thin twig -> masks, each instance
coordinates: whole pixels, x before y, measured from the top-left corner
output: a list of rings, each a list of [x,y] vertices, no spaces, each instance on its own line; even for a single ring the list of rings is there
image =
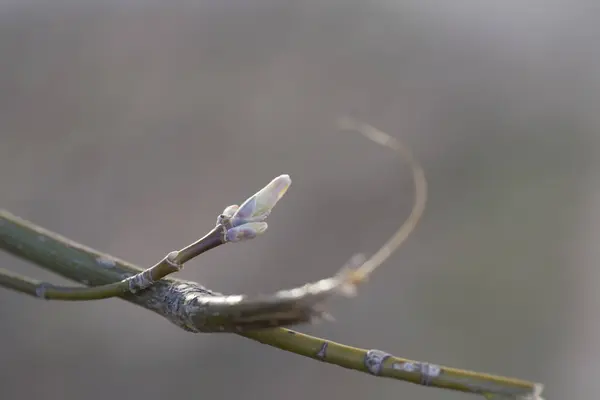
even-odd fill
[[[395,138],[369,125],[361,123],[346,116],[338,121],[338,128],[342,130],[355,131],[378,144],[389,148],[399,154],[400,158],[408,164],[413,176],[413,180],[415,188],[413,207],[409,216],[396,232],[381,246],[379,250],[357,268],[354,273],[357,278],[363,280],[385,262],[400,246],[408,237],[417,225],[424,212],[427,200],[427,183],[424,171],[420,164],[412,154],[408,147]]]
[[[49,300],[83,301],[104,299],[123,295],[127,293],[133,294],[150,286],[161,279],[182,269],[184,263],[191,259],[190,254],[197,256],[224,243],[224,229],[223,225],[219,225],[201,239],[181,250],[172,252],[155,265],[140,272],[116,282],[98,286],[88,287],[77,287],[56,285],[19,275],[4,269],[0,268],[0,285],[32,296]],[[99,258],[98,263],[111,264],[112,260]],[[0,210],[0,218],[6,219],[5,211]],[[39,235],[38,239],[43,240],[44,236]]]

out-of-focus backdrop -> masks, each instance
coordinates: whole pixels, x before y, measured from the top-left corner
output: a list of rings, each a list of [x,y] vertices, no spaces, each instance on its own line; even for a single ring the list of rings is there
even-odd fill
[[[427,213],[415,233],[353,299],[332,302],[329,309],[338,320],[300,329],[352,345],[382,349],[404,357],[545,382],[547,399],[591,399],[600,392],[600,267],[600,188],[598,177],[600,170],[600,27],[597,1],[585,1],[347,1],[337,0],[113,1],[0,1],[0,204],[11,211],[78,241],[145,266],[207,231],[223,207],[242,200],[280,173],[289,173],[295,183],[270,218],[270,232],[253,242],[216,249],[187,266],[179,275],[225,292],[261,293],[332,275],[355,252],[373,252],[409,213],[413,194],[410,173],[392,152],[351,133],[336,132],[333,121],[347,112],[407,142],[425,166],[431,187]],[[0,289],[0,399],[9,400],[36,398],[68,400],[197,398],[230,399],[350,399],[381,398],[456,400],[470,396],[375,378],[278,351],[232,335],[195,335],[182,331],[156,315],[119,300],[78,303],[43,302]],[[8,255],[0,255],[1,266],[58,283],[66,282]]]

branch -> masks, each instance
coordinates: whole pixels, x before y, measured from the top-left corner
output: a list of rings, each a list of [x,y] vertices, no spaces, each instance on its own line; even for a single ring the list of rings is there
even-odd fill
[[[283,328],[276,329],[243,333],[241,335],[264,344],[286,351],[345,368],[367,373],[376,376],[390,378],[426,386],[481,395],[490,400],[543,400],[540,396],[544,385],[523,380],[492,375],[442,366],[429,363],[410,360],[394,356],[385,352],[374,349],[369,350],[353,347]]]
[[[287,351],[339,366],[381,376],[429,386],[481,394],[503,394],[508,399],[534,399],[541,390],[541,384],[466,371],[402,359],[376,350],[367,350],[352,347],[282,328],[242,332],[241,336]],[[127,278],[143,271],[139,268],[118,258],[107,255],[46,230],[5,211],[0,211],[0,245],[2,249],[75,281],[91,285],[102,285]],[[187,309],[194,302],[187,302],[186,298],[206,298],[217,294],[196,283],[169,278],[165,278],[150,287],[135,294],[121,294],[123,299],[155,312],[187,331],[196,332],[212,332],[221,330],[212,318],[205,313],[195,314]],[[39,282],[2,270],[0,274],[0,285],[5,286],[10,281],[10,288],[36,296]],[[204,304],[216,313],[219,302]],[[212,297],[225,305],[227,297]],[[221,306],[224,313],[229,309],[225,306]],[[223,314],[222,318],[229,318],[229,314]]]
[[[336,293],[343,279],[330,278],[295,289],[253,298],[240,295],[226,296],[210,290],[194,282],[165,278],[136,293],[121,293],[119,297],[156,312],[182,328],[194,332],[239,332],[267,327],[291,325],[309,321],[324,316],[318,306],[324,299]],[[37,264],[66,278],[95,287],[123,281],[144,271],[134,265],[87,247],[28,222],[4,210],[0,210],[0,248],[12,254]],[[18,291],[41,298],[41,282],[0,269],[0,285]]]
[[[133,294],[150,286],[170,274],[178,271],[183,267],[183,263],[200,254],[225,243],[225,233],[223,225],[218,225],[212,231],[196,242],[181,250],[172,252],[155,265],[147,269],[119,281],[103,285],[90,287],[81,287],[59,286],[15,274],[7,270],[0,268],[0,285],[33,296],[50,300],[60,300],[77,301],[96,300],[114,297],[129,293]],[[100,258],[95,261],[106,266],[112,262],[109,258]],[[0,217],[4,220],[14,219],[14,217],[0,210]],[[39,235],[37,240],[46,241],[45,236]]]
[[[289,176],[282,175],[272,180],[269,184],[245,201],[242,206],[234,205],[229,206],[218,216],[216,227],[202,238],[180,250],[171,252],[154,266],[116,282],[92,287],[81,287],[59,286],[16,275],[0,268],[0,285],[15,290],[34,296],[51,300],[66,300],[75,301],[103,299],[122,295],[128,293],[134,294],[149,287],[156,282],[170,274],[182,269],[184,263],[215,247],[230,242],[237,242],[253,238],[265,232],[268,225],[264,222],[274,207],[288,189],[291,183]],[[0,210],[0,217],[16,220],[15,218]],[[47,239],[41,232],[38,240],[43,242]],[[98,262],[110,261],[99,259]]]
[[[268,345],[325,362],[383,377],[393,378],[428,386],[484,395],[488,399],[505,399],[540,400],[542,385],[531,382],[455,369],[398,358],[378,350],[358,349],[286,329],[280,327],[297,324],[326,316],[321,307],[323,301],[332,295],[352,293],[358,283],[363,282],[408,236],[423,213],[426,196],[426,184],[423,171],[407,149],[390,136],[369,126],[345,120],[340,125],[345,129],[356,130],[372,140],[398,151],[410,164],[415,182],[415,206],[408,219],[384,246],[369,259],[361,264],[343,268],[336,276],[297,288],[255,298],[243,296],[224,296],[193,282],[165,278],[148,286],[150,271],[160,274],[166,271],[157,265],[176,261],[178,266],[207,247],[199,244],[208,237],[215,237],[213,231],[199,241],[177,252],[172,252],[160,263],[145,271],[131,264],[89,248],[0,210],[0,248],[70,279],[96,288],[96,293],[108,293],[105,289],[131,282],[133,277],[147,275],[136,290],[118,290],[113,293],[126,300],[158,313],[183,329],[194,332],[233,332]],[[230,205],[217,220],[221,241],[208,240],[214,246],[227,241],[237,241],[251,238],[265,231],[268,226],[263,222],[289,185],[289,176],[284,184],[274,184],[275,180],[238,207]],[[66,292],[86,293],[87,288],[77,289],[53,286],[0,269],[0,285],[38,297],[64,299]]]

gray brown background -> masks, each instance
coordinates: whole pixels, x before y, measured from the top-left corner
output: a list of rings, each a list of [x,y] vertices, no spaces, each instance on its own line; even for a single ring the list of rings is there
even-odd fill
[[[0,205],[57,232],[145,266],[207,231],[223,207],[242,200],[280,173],[289,173],[295,183],[271,217],[269,234],[253,242],[216,249],[189,265],[179,276],[200,281],[220,291],[254,293],[270,291],[329,276],[358,251],[372,252],[408,214],[413,194],[409,173],[393,154],[356,135],[334,131],[333,120],[349,112],[409,143],[427,169],[431,195],[426,216],[413,236],[354,299],[331,302],[330,309],[338,321],[300,329],[352,345],[380,348],[406,357],[545,382],[549,400],[593,399],[600,390],[600,294],[599,245],[600,224],[599,145],[600,27],[597,1],[328,1],[223,0],[181,2],[117,1],[0,1]],[[380,379],[311,361],[233,336],[188,334],[153,314],[118,300],[74,304],[43,302],[0,289],[0,399],[267,399],[465,399],[469,396]],[[38,277],[65,282],[21,261],[1,255],[2,265]]]

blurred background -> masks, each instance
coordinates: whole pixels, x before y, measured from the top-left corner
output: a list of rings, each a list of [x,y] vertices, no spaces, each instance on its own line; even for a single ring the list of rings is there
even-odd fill
[[[430,187],[429,209],[414,234],[354,298],[332,301],[328,308],[338,321],[298,329],[351,345],[382,349],[403,357],[543,382],[547,399],[592,399],[600,390],[596,372],[600,367],[600,245],[600,132],[600,19],[596,0],[456,1],[245,0],[171,1],[1,0],[0,5],[0,205],[10,211],[85,244],[145,266],[206,233],[223,207],[241,201],[281,173],[290,173],[294,183],[269,220],[270,232],[256,241],[217,249],[192,262],[178,275],[224,292],[256,294],[290,287],[332,275],[356,252],[373,253],[410,212],[413,193],[410,172],[393,153],[355,134],[335,131],[334,120],[349,113],[407,142],[426,168]],[[389,398],[437,400],[467,399],[467,395],[375,378],[279,351],[233,335],[188,334],[152,313],[120,300],[79,303],[44,302],[0,289],[0,399],[90,399],[238,398],[291,400]],[[57,283],[67,282],[3,253],[2,266]]]

